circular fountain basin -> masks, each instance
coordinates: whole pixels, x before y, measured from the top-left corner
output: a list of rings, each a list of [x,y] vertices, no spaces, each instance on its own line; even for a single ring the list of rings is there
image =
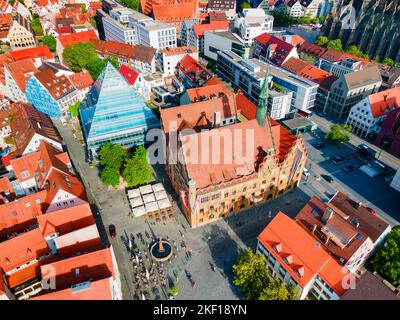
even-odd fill
[[[155,241],[150,247],[150,253],[154,261],[158,262],[162,262],[166,261],[172,257],[173,252],[171,244],[166,240],[161,240],[164,249],[161,253],[159,250],[159,241]]]

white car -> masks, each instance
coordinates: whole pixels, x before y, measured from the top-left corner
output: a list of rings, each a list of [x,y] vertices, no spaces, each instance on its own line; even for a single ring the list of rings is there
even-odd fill
[[[303,173],[303,175],[307,177],[311,175],[310,171],[306,168],[304,168]]]
[[[66,120],[65,119],[61,117],[60,120],[63,126],[66,126],[67,124]]]

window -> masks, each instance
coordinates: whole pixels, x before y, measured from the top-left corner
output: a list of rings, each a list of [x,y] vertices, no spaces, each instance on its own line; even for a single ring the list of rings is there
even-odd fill
[[[30,176],[29,171],[25,170],[26,171],[21,172],[21,177],[24,179],[26,179]]]

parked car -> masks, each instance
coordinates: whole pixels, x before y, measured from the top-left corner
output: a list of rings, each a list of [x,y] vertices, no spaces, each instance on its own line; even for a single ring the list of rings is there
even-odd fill
[[[321,174],[321,177],[325,180],[330,183],[334,181],[334,179],[330,176],[325,174]]]
[[[369,207],[366,207],[369,212],[373,215],[376,215],[376,211],[373,209]]]
[[[115,225],[111,224],[110,226],[109,224],[109,231],[111,238],[115,238],[117,234],[116,233],[116,229]]]
[[[303,175],[307,177],[311,175],[310,171],[306,168],[304,168],[303,173]]]
[[[314,147],[319,150],[328,147],[326,146],[328,145],[323,142],[318,142],[314,144]]]
[[[67,121],[62,117],[60,119],[62,125],[65,126],[67,125]]]
[[[348,173],[354,170],[356,168],[352,165],[349,165],[345,167],[342,169],[343,172]]]
[[[331,162],[336,165],[341,164],[347,161],[349,159],[344,156],[337,154],[335,155],[331,158]]]

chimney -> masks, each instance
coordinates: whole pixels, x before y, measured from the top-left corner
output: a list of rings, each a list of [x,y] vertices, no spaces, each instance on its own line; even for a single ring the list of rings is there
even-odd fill
[[[328,235],[327,237],[324,243],[326,244],[324,245],[327,245],[330,239],[330,238]]]
[[[221,119],[221,115],[220,111],[215,111],[214,114],[214,127],[216,128],[220,127]]]
[[[332,208],[328,207],[326,207],[326,208],[323,215],[322,219],[325,223],[326,222],[334,215],[334,212]]]

